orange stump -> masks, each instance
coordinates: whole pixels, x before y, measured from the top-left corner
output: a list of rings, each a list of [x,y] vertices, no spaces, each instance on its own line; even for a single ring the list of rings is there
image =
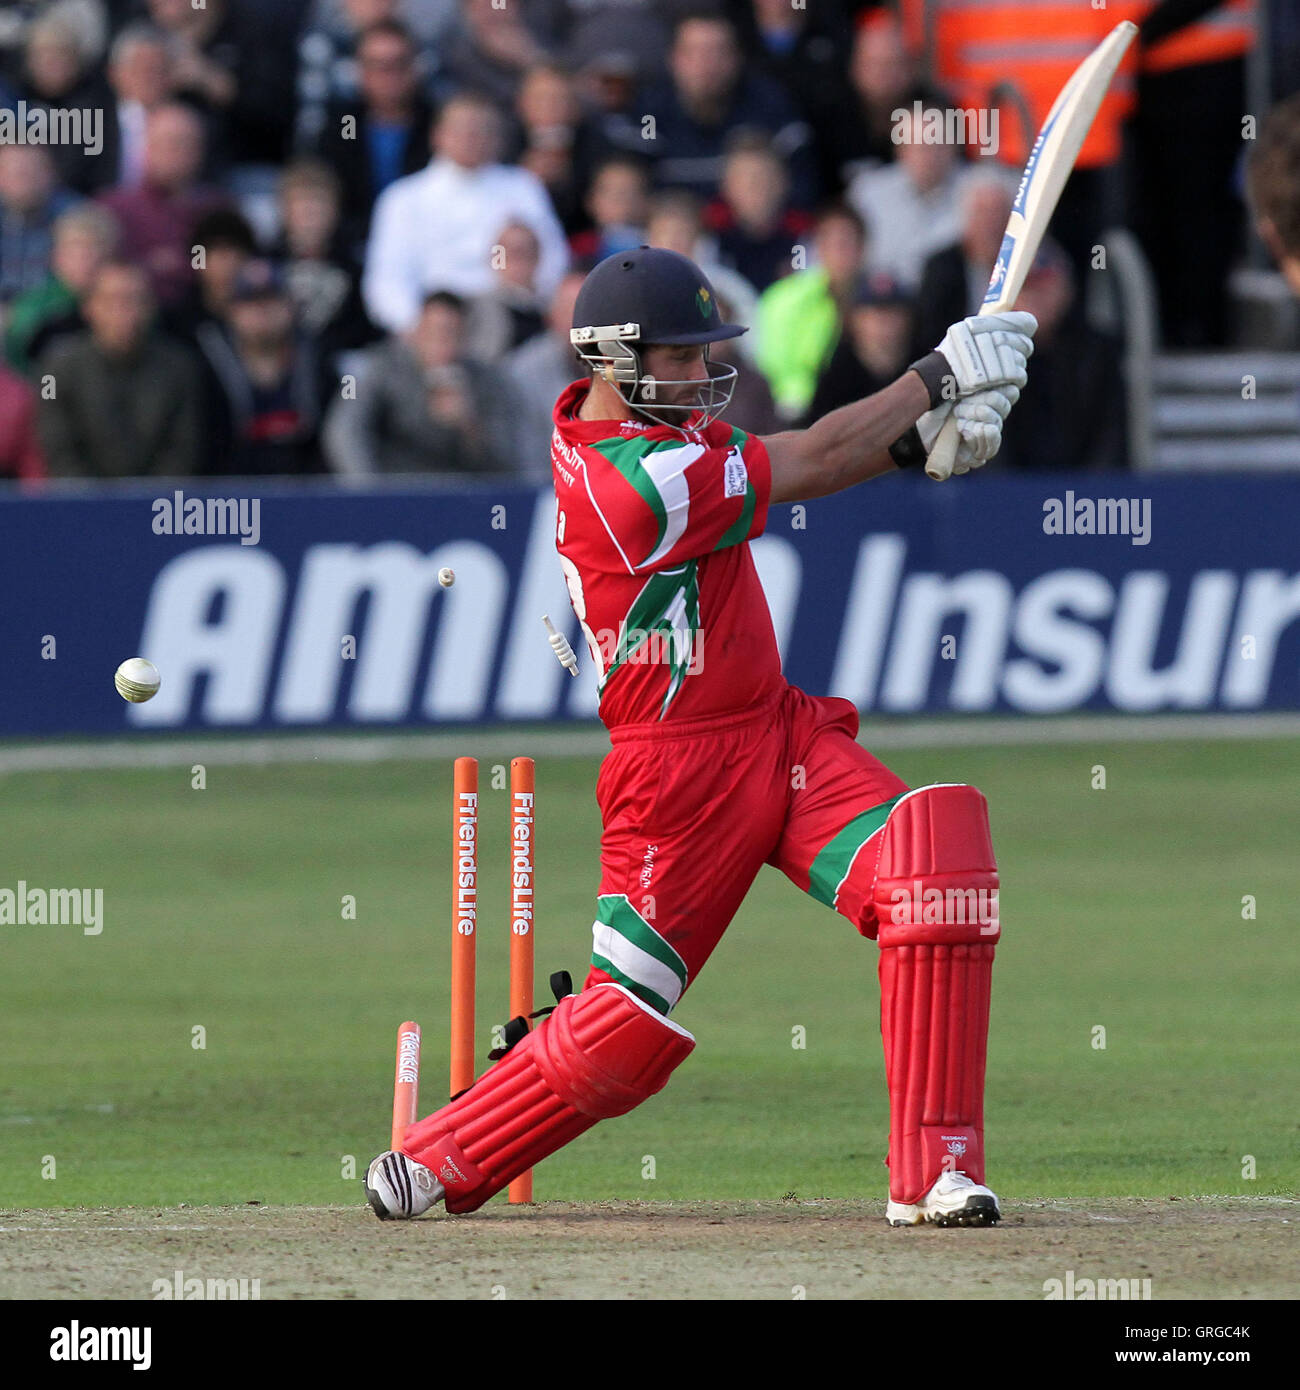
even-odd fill
[[[419,1024],[408,1020],[398,1027],[391,1139],[390,1149],[399,1150],[402,1146],[407,1128],[419,1118],[418,1105],[421,1035]]]
[[[475,1030],[476,932],[478,905],[478,764],[475,758],[461,757],[454,762],[454,835],[450,1034],[450,1095],[454,1097],[473,1083],[475,1076],[474,1036]]]
[[[512,758],[510,778],[510,844],[511,924],[509,989],[511,1018],[531,1015],[534,1006],[534,895],[535,855],[535,763],[530,757]],[[527,1203],[532,1201],[532,1174],[530,1169],[509,1184],[508,1199],[510,1203]]]

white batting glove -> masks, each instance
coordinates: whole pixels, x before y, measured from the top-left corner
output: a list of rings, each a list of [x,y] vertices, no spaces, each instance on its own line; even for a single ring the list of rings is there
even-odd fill
[[[920,416],[916,422],[916,428],[927,453],[931,452],[943,425],[954,408],[953,403],[945,403]],[[969,472],[971,468],[981,466],[974,458],[974,443],[963,429],[959,417],[958,424],[959,435],[957,450],[952,470],[953,474]]]
[[[951,326],[937,349],[947,361],[955,381],[958,397],[965,397],[986,387],[1009,384],[1022,388],[1027,379],[1026,363],[1033,351],[1032,337],[1038,325],[1035,317],[1027,312],[1009,312],[996,315],[969,317]]]
[[[916,428],[927,451],[931,450],[949,413],[955,414],[959,436],[958,448],[952,472],[958,476],[979,467],[996,455],[1001,443],[1002,425],[1020,394],[1018,386],[1007,384],[1001,387],[989,388],[958,400],[955,404],[944,404],[919,417]]]

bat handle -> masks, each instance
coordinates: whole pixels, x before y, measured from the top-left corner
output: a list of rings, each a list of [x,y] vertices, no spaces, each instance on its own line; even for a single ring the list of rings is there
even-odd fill
[[[950,414],[943,424],[932,449],[928,455],[925,469],[927,476],[936,481],[943,481],[951,476],[959,442],[959,431],[955,417]]]

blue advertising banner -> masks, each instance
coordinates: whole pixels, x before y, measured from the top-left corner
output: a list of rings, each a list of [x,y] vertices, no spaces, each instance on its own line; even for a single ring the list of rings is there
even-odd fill
[[[477,487],[371,490],[243,484],[205,492],[198,484],[69,494],[1,494],[0,737],[149,730],[352,728],[591,718],[597,709],[593,665],[554,551],[554,494],[483,483]],[[1300,478],[1042,477],[973,476],[936,486],[922,478],[895,476],[813,504],[772,508],[766,535],[753,545],[790,679],[813,692],[839,694],[874,712],[1248,711],[1300,708]],[[148,704],[126,705],[113,690],[114,668],[133,654],[151,658],[163,673],[162,691]],[[575,681],[559,666],[546,640],[543,613],[570,637],[583,670]],[[437,582],[444,566],[457,576],[451,589]]]

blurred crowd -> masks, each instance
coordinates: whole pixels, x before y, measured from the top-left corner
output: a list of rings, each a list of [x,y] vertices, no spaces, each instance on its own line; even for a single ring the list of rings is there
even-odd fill
[[[1119,18],[1137,18],[1143,33],[1099,117],[1020,302],[1041,322],[1029,390],[1009,422],[999,463],[1007,468],[1112,468],[1125,463],[1120,341],[1084,310],[1102,231],[1125,223],[1139,235],[1155,275],[1166,342],[1190,348],[1222,345],[1229,331],[1224,285],[1246,248],[1245,75],[1259,20],[1252,0],[1113,0],[1103,9],[1038,0],[738,0],[700,5],[661,0],[184,0],[53,0],[5,5],[0,21],[0,235],[0,477],[450,473],[548,478],[551,405],[578,372],[567,336],[582,275],[603,256],[643,243],[680,250],[705,268],[726,314],[752,331],[717,348],[741,373],[728,416],[757,434],[808,422],[887,383],[981,301],[1029,142],[1064,77]],[[1300,39],[1295,7],[1274,7],[1270,102],[1296,89]],[[41,143],[37,113],[76,110],[87,116],[80,142]],[[1300,174],[1285,137],[1267,188],[1274,201]],[[1269,220],[1280,261],[1300,218]],[[953,135],[953,112],[983,112]]]

